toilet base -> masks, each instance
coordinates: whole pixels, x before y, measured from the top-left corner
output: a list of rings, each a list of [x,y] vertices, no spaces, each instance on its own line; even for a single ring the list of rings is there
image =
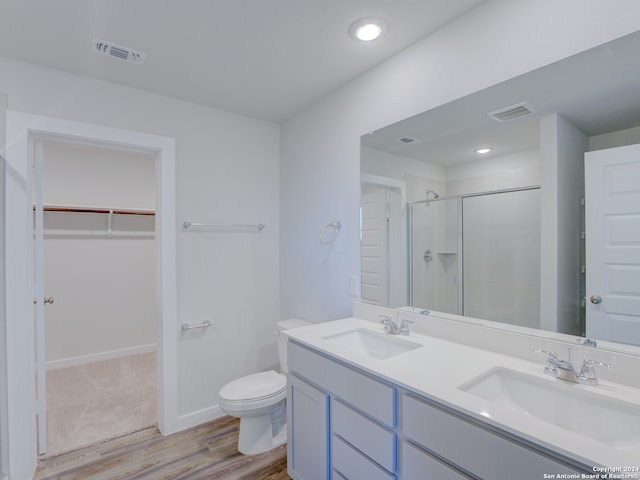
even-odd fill
[[[242,417],[240,423],[238,446],[237,447],[239,452],[246,455],[256,455],[267,451],[286,443],[286,427],[274,437],[273,426],[273,418],[271,414],[266,415],[247,417]]]

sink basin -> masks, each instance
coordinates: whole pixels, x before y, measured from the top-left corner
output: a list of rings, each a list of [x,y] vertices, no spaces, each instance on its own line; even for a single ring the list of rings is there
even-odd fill
[[[358,353],[377,359],[386,359],[417,348],[423,345],[408,340],[387,334],[380,333],[361,328],[323,337],[334,345],[338,345]]]
[[[522,412],[541,420],[620,449],[632,448],[640,445],[640,407],[588,391],[584,388],[576,388],[577,384],[572,384],[551,378],[545,379],[503,368],[494,368],[458,388],[462,390],[494,403]]]

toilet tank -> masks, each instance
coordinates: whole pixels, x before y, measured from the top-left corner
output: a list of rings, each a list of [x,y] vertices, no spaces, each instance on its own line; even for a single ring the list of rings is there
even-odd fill
[[[275,334],[278,335],[278,346],[281,371],[286,374],[288,372],[287,359],[287,344],[288,336],[281,333],[285,330],[311,325],[312,323],[308,321],[300,319],[288,319],[277,322],[276,327]]]

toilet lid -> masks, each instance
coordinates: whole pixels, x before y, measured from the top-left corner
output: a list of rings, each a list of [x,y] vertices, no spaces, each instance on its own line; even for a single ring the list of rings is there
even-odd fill
[[[228,401],[240,401],[255,400],[276,395],[286,389],[286,376],[272,370],[258,373],[242,377],[227,384],[219,392],[220,397]]]

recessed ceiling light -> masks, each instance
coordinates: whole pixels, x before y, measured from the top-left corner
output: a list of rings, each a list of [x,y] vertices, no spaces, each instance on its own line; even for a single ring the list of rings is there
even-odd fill
[[[480,148],[475,150],[476,153],[481,155],[486,154],[492,151],[493,149],[489,147],[483,147],[485,148]]]
[[[368,42],[376,39],[386,32],[387,26],[383,20],[376,18],[366,18],[354,22],[349,29],[349,32],[353,39]]]

